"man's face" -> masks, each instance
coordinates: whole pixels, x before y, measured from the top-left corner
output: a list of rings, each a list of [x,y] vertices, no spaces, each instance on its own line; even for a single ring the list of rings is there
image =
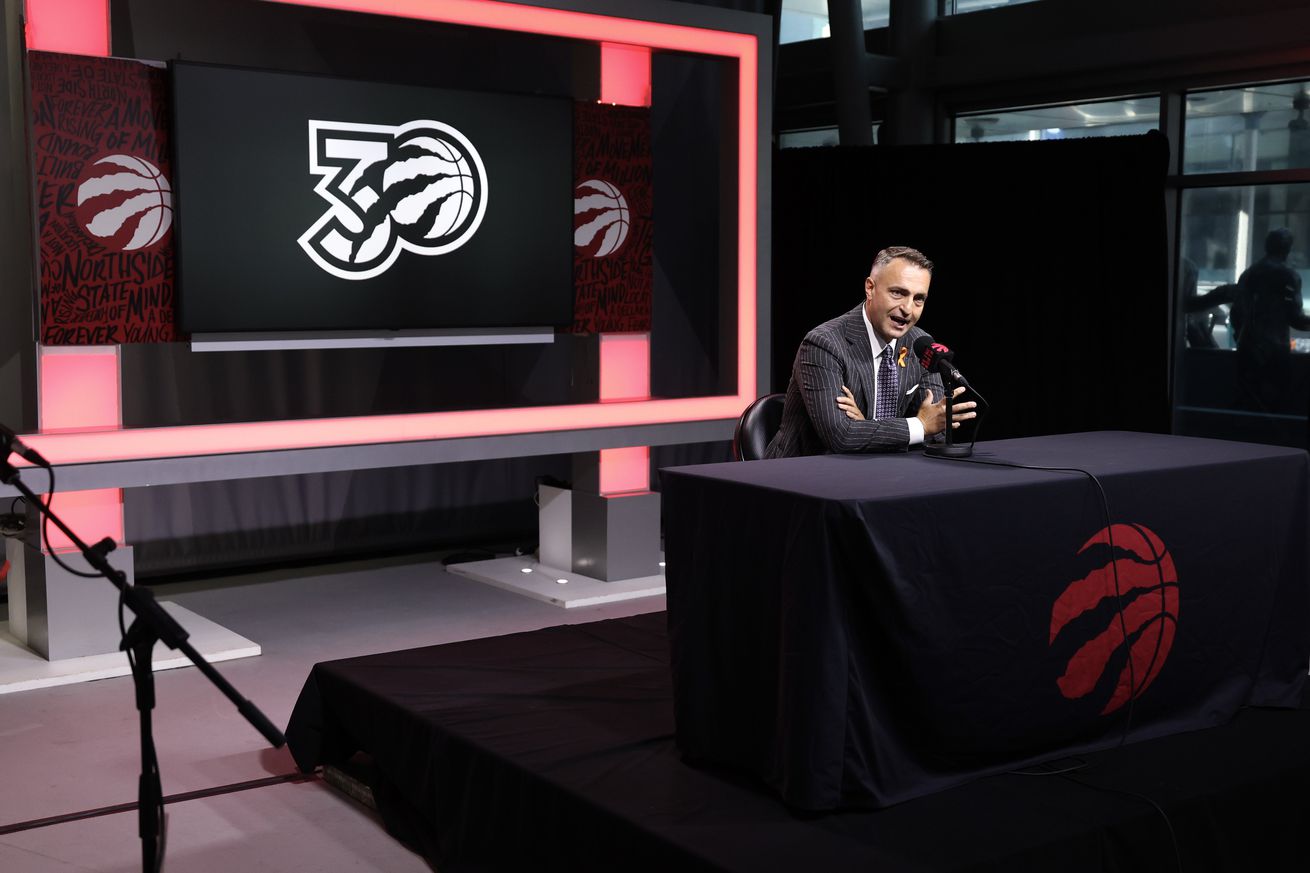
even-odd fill
[[[865,286],[866,297],[865,310],[873,329],[884,343],[903,337],[921,316],[928,294],[931,277],[929,272],[905,259],[895,258],[866,279]]]

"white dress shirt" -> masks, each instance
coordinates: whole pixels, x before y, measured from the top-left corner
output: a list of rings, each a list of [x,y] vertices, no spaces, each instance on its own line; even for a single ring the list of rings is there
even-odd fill
[[[862,306],[861,312],[873,355],[873,381],[875,393],[878,389],[878,373],[883,361],[884,344],[873,328],[867,314],[867,310]],[[923,424],[916,416],[905,419],[909,429],[909,446],[918,445],[924,442],[925,433]],[[876,409],[876,398],[870,398],[871,406],[867,417],[871,417]],[[895,339],[890,344],[889,360],[896,356]],[[894,402],[898,408],[900,398],[896,398]]]

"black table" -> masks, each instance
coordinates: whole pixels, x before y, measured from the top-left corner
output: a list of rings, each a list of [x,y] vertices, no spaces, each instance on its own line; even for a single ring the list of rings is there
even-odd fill
[[[1087,476],[935,459],[918,454],[813,457],[663,470],[669,622],[678,743],[687,759],[742,767],[769,782],[790,804],[807,809],[890,804],[1038,761],[1225,723],[1244,705],[1297,707],[1310,659],[1310,540],[1307,536],[1308,456],[1302,450],[1147,434],[1105,432],[980,443],[975,459],[1086,469],[1103,485],[1114,524],[1108,536],[1099,491]]]

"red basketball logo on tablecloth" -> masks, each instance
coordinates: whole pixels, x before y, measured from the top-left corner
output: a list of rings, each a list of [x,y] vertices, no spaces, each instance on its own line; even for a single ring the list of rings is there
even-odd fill
[[[622,192],[611,183],[597,179],[583,181],[575,190],[575,226],[574,241],[579,250],[593,257],[604,257],[619,250],[627,238],[631,221],[628,203]]]
[[[101,158],[88,166],[78,183],[75,218],[83,230],[110,249],[120,251],[135,251],[153,246],[164,238],[171,226],[173,210],[170,185],[159,169],[149,161],[136,156],[113,154]]]
[[[1104,627],[1079,647],[1057,683],[1065,698],[1080,699],[1093,691],[1105,672],[1110,661],[1128,639],[1128,657],[1110,697],[1101,712],[1108,715],[1142,694],[1160,673],[1171,648],[1177,627],[1179,600],[1178,580],[1173,560],[1161,539],[1147,527],[1135,524],[1115,524],[1098,532],[1081,547],[1079,555],[1096,545],[1113,546],[1113,553],[1106,549],[1109,561],[1070,585],[1055,601],[1050,622],[1050,643],[1075,619],[1108,602],[1114,609]],[[1116,597],[1116,568],[1119,593]]]

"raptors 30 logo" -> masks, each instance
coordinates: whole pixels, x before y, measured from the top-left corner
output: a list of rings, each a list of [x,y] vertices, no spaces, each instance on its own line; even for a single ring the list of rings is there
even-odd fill
[[[1175,636],[1179,607],[1179,586],[1173,559],[1159,537],[1151,530],[1138,524],[1115,524],[1091,537],[1078,553],[1103,554],[1108,558],[1085,577],[1075,581],[1057,598],[1051,614],[1050,643],[1071,623],[1107,603],[1113,611],[1101,610],[1099,614],[1109,616],[1099,631],[1086,640],[1071,658],[1057,684],[1065,698],[1081,698],[1093,692],[1113,656],[1128,642],[1128,656],[1112,693],[1101,712],[1105,716],[1141,695],[1158,675],[1167,658]],[[1087,622],[1078,622],[1078,628],[1087,628]]]
[[[395,126],[309,120],[310,171],[321,178],[314,190],[330,204],[330,209],[299,238],[299,244],[322,269],[338,277],[353,280],[369,279],[386,271],[403,250],[423,255],[438,255],[457,249],[475,234],[486,210],[488,185],[484,164],[471,142],[455,128],[437,121],[419,120]]]

